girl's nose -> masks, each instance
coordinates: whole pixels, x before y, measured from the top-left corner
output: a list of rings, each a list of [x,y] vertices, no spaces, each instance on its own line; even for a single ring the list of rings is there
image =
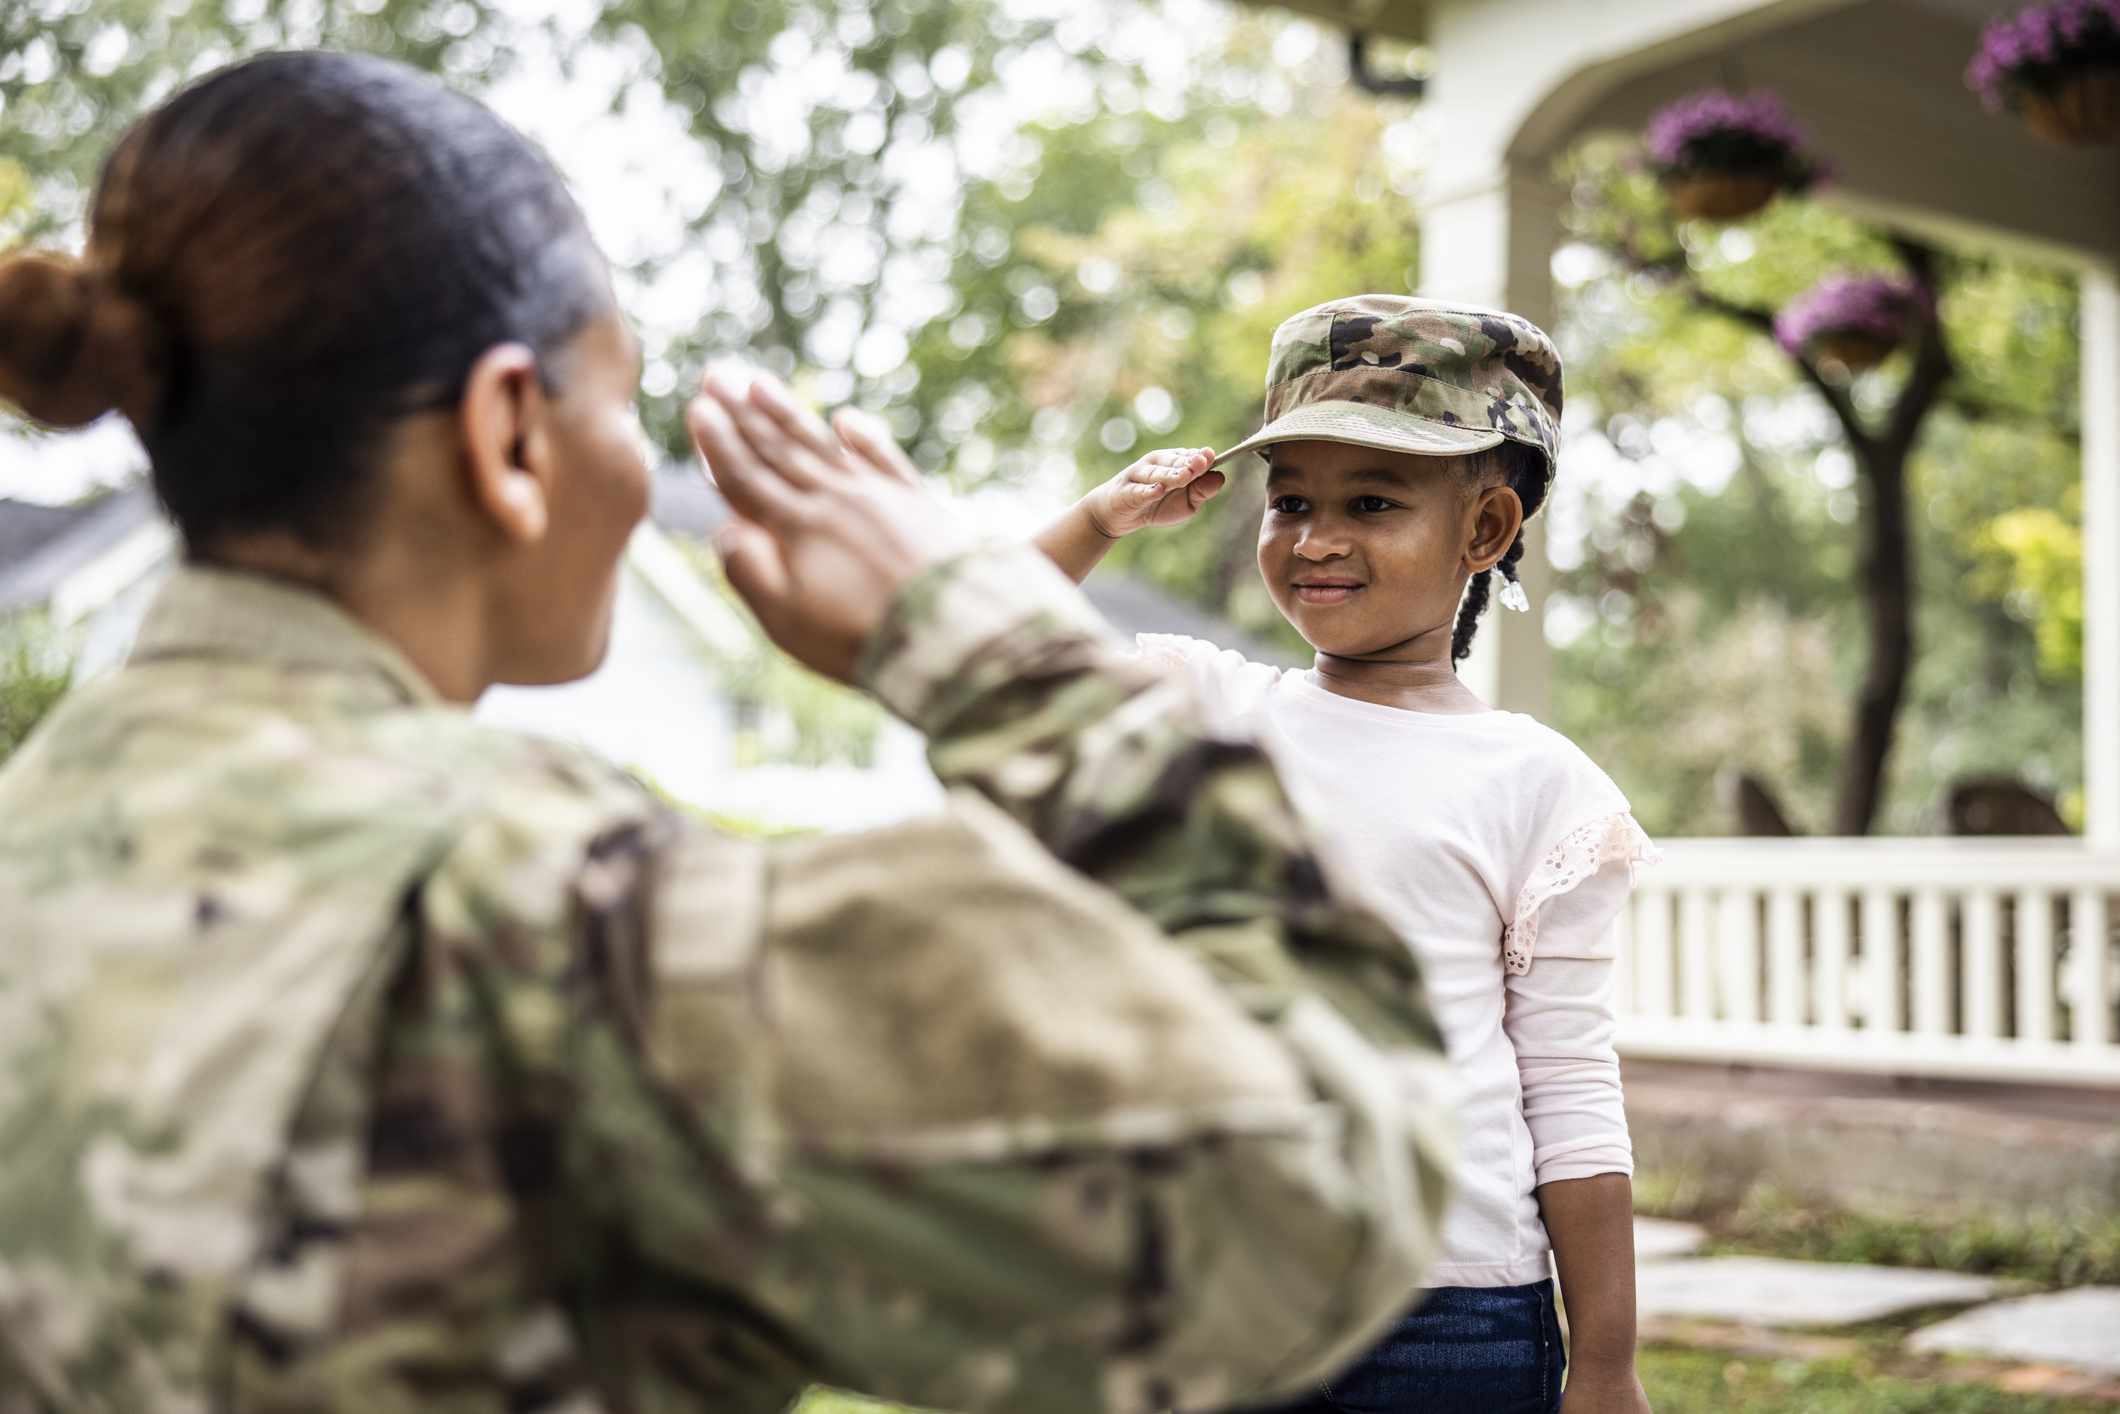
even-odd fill
[[[1312,525],[1304,527],[1295,542],[1294,551],[1297,556],[1306,560],[1319,561],[1345,557],[1349,552],[1348,537],[1332,529]]]

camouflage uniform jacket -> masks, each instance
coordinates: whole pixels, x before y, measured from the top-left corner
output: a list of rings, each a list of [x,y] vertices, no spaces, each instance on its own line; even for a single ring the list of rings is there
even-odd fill
[[[1022,549],[969,555],[909,587],[868,652],[864,682],[929,735],[952,802],[938,817],[873,834],[763,843],[673,819],[626,777],[568,748],[481,726],[327,600],[250,576],[189,567],[164,590],[127,667],[73,695],[0,773],[0,1411],[193,1411],[773,1411],[817,1380],[941,1407],[1077,1414],[1244,1401],[1299,1386],[1357,1352],[1405,1299],[1431,1253],[1444,1190],[1446,1120],[1422,1089],[1440,1044],[1404,950],[1325,882],[1275,776],[1252,745],[1207,736],[1183,684],[1126,661],[1043,558]]]

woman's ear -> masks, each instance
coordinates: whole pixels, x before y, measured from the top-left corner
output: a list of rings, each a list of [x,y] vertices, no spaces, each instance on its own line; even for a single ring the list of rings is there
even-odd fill
[[[460,408],[465,470],[472,502],[507,542],[530,544],[544,537],[550,518],[552,461],[550,457],[549,408],[533,351],[519,342],[494,346],[479,357],[468,375]]]
[[[1516,492],[1505,484],[1484,488],[1476,493],[1472,510],[1470,538],[1465,553],[1465,563],[1469,573],[1477,574],[1492,568],[1503,558],[1521,531],[1525,518],[1522,503]]]

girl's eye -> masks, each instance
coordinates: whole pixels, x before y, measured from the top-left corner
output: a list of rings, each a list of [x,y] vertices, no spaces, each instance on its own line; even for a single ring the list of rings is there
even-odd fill
[[[1380,496],[1372,495],[1355,497],[1351,504],[1354,511],[1359,514],[1377,514],[1391,509],[1394,503]]]
[[[1270,508],[1279,514],[1288,515],[1300,514],[1307,509],[1307,504],[1300,496],[1284,495],[1273,498],[1270,502]]]

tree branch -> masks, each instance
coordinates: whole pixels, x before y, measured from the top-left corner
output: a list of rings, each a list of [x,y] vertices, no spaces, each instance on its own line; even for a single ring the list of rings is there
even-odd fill
[[[1955,375],[1955,365],[1944,338],[1938,308],[1937,251],[1932,247],[1899,233],[1888,237],[1915,284],[1926,298],[1928,313],[1916,351],[1914,367],[1893,406],[1883,438],[1883,444],[1901,459],[1910,451],[1922,423]]]
[[[1812,361],[1800,354],[1790,353],[1789,357],[1807,383],[1820,394],[1841,424],[1854,452],[1861,457],[1870,446],[1872,439],[1847,391],[1824,377]],[[1771,312],[1729,300],[1705,290],[1695,281],[1688,280],[1688,297],[1697,308],[1737,322],[1771,338],[1774,334],[1774,319]]]
[[[1709,292],[1694,281],[1686,281],[1688,298],[1699,309],[1739,323],[1771,338],[1774,330],[1774,318],[1771,311],[1757,307],[1744,305]]]
[[[1898,715],[1903,705],[1915,650],[1914,571],[1906,491],[1906,462],[1922,424],[1952,383],[1954,366],[1936,310],[1939,255],[1934,248],[1905,235],[1886,235],[1915,286],[1926,296],[1927,316],[1919,331],[1912,370],[1893,403],[1881,433],[1868,431],[1848,389],[1825,378],[1815,363],[1798,351],[1788,355],[1802,377],[1825,401],[1839,423],[1870,490],[1864,520],[1865,551],[1857,578],[1865,594],[1870,633],[1869,658],[1855,704],[1853,731],[1841,767],[1835,825],[1842,834],[1866,834],[1875,821]],[[1773,312],[1732,301],[1706,290],[1680,257],[1644,259],[1623,236],[1616,252],[1636,270],[1678,285],[1694,308],[1771,338],[1775,329]]]
[[[2050,414],[1983,396],[1959,383],[1954,383],[1939,396],[1938,406],[1949,408],[1969,421],[2006,424],[2026,431],[2043,432],[2071,446],[2080,446],[2080,434],[2065,425],[2062,414]]]
[[[1935,247],[1903,233],[1891,232],[1884,236],[1909,275],[1922,288],[1933,296],[1937,287],[1936,268],[1940,254]]]

